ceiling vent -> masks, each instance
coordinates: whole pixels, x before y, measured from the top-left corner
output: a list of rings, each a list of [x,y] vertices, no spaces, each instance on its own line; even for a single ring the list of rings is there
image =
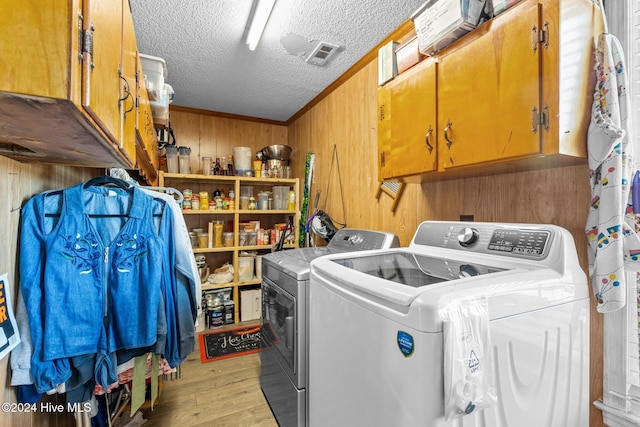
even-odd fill
[[[320,41],[306,59],[305,61],[314,65],[321,66],[325,65],[340,49],[341,51],[340,46]]]

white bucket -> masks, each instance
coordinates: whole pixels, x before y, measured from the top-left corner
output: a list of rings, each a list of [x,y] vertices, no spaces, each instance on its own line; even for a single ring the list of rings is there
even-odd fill
[[[233,155],[234,169],[237,171],[247,171],[251,170],[252,160],[252,149],[249,147],[234,147],[233,150]]]

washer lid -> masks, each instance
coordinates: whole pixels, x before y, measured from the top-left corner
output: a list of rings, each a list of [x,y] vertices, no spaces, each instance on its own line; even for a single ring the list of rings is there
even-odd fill
[[[358,257],[344,258],[332,258],[333,262],[363,273],[379,278],[402,284],[411,287],[417,288],[443,282],[504,271],[509,269],[477,263],[434,257],[406,252],[395,252],[391,253],[377,254]]]

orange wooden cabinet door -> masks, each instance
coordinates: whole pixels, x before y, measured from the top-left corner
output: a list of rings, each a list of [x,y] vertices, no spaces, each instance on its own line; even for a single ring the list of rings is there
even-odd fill
[[[88,114],[92,117],[105,133],[122,148],[121,112],[119,106],[119,96],[121,92],[122,55],[122,23],[123,5],[122,1],[86,0],[84,6],[84,27],[92,39],[92,50],[84,54],[83,85],[83,105]]]
[[[396,178],[411,175],[421,174],[435,171],[437,167],[436,158],[437,154],[436,145],[436,69],[435,59],[427,59],[406,72],[400,75],[379,90],[379,103],[384,100],[384,104],[379,105],[379,114],[384,114],[384,120],[380,120],[379,139],[380,150],[384,155],[386,177]]]
[[[539,28],[539,6],[537,2],[529,2],[504,13],[476,30],[467,43],[460,44],[439,56],[438,73],[438,130],[439,170],[536,154],[540,152],[540,129],[532,124],[533,110],[540,112],[540,48],[533,33]]]
[[[136,161],[136,141],[137,111],[136,107],[138,102],[137,81],[137,66],[138,59],[137,44],[132,16],[129,11],[128,0],[123,0],[122,29],[122,44],[120,74],[120,88],[119,111],[121,119],[122,128],[121,137],[121,145],[125,152],[131,159],[134,164]]]

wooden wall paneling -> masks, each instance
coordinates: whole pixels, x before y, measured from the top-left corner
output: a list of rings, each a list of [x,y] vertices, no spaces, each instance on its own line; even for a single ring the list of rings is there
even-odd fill
[[[191,156],[190,160],[192,173],[202,173],[201,157],[206,156],[211,157],[214,162],[216,158],[227,157],[233,154],[233,148],[241,146],[251,147],[254,154],[258,150],[268,145],[279,144],[287,144],[288,136],[287,126],[283,125],[255,122],[211,115],[203,115],[196,113],[178,110],[171,112],[171,123],[179,146],[187,146],[191,148]]]

